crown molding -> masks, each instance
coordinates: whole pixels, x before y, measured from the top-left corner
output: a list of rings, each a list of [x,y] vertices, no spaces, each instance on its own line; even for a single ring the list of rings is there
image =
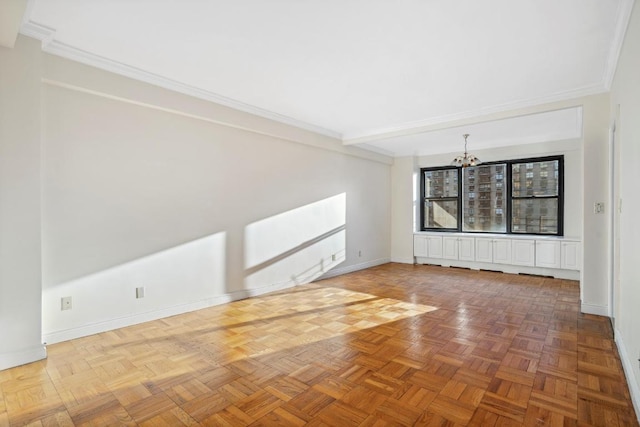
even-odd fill
[[[506,112],[534,107],[541,105],[564,101],[602,93],[607,91],[603,84],[599,83],[571,90],[559,92],[548,96],[534,98],[458,113],[440,116],[418,121],[416,121],[393,127],[383,128],[360,134],[344,134],[343,139],[344,145],[360,144],[379,140],[425,132],[448,127],[459,126],[455,122],[466,120],[477,122],[486,121],[487,116]]]
[[[603,76],[603,84],[607,91],[611,88],[617,67],[618,62],[624,41],[628,25],[632,12],[635,0],[621,0],[617,13],[617,18],[613,41],[610,47],[609,54]]]
[[[43,49],[52,42],[55,35],[55,31],[54,29],[40,24],[36,24],[27,20],[26,22],[23,22],[20,28],[20,33],[27,36],[40,40],[42,43],[42,47]],[[33,3],[29,3],[30,6]]]
[[[570,100],[609,91],[615,74],[616,67],[635,0],[621,0],[618,8],[615,33],[601,82],[596,84],[586,86],[545,96],[527,99],[451,114],[439,116],[388,127],[374,128],[358,132],[348,132],[344,134],[251,105],[134,67],[77,48],[55,40],[56,30],[29,20],[34,1],[29,0],[20,33],[42,41],[42,51],[120,75],[251,114],[260,117],[339,140],[345,145],[358,145],[362,149],[389,155],[363,143],[400,136],[405,136],[456,125],[460,121],[482,122],[490,115],[505,113],[512,110],[525,109],[544,104]]]
[[[365,143],[361,143],[356,146],[359,148],[379,154],[384,156],[391,157],[397,157],[397,154],[394,153],[390,151]]]
[[[180,93],[208,101],[274,121],[322,135],[341,140],[343,135],[334,131],[238,101],[192,86],[131,66],[77,48],[55,40],[56,30],[28,20],[20,27],[20,34],[41,40],[42,44],[42,50],[47,53],[55,55],[120,75]]]

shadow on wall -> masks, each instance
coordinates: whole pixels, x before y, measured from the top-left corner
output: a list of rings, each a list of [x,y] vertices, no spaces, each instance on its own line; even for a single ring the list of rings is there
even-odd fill
[[[251,295],[251,290],[266,286],[277,288],[283,288],[309,282],[320,276],[344,261],[346,257],[346,192],[252,223],[245,228],[244,256],[245,274],[245,288]]]
[[[52,343],[195,310],[309,282],[346,260],[346,193],[342,193],[253,223],[244,228],[244,242],[243,261],[244,283],[240,290],[229,292],[229,277],[233,277],[227,249],[231,233],[223,231],[52,286],[43,288],[42,301],[43,310],[42,317],[44,342]],[[68,297],[71,309],[65,311],[62,299]]]

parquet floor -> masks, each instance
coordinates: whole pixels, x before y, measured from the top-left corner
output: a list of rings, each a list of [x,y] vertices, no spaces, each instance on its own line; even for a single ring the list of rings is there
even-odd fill
[[[579,314],[579,287],[572,281],[427,266],[389,264],[275,293],[49,346],[47,360],[0,372],[0,426],[134,425],[147,426],[211,425],[216,426],[406,426],[413,425],[446,426],[571,425],[638,426],[607,318]]]

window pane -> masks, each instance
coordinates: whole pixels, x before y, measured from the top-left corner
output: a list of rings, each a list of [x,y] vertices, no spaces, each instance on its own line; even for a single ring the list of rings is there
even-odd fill
[[[456,197],[458,196],[458,169],[445,169],[441,170],[424,171],[425,183],[425,198]]]
[[[463,231],[500,232],[506,232],[506,220],[504,214],[504,188],[506,164],[494,164],[465,168],[463,172]]]
[[[558,228],[558,200],[555,198],[551,199],[514,199],[512,202],[512,233],[557,234]]]
[[[512,193],[513,197],[541,196],[557,196],[559,191],[559,181],[558,177],[559,165],[559,160],[554,160],[550,161],[545,161],[530,163],[512,164]]]
[[[424,216],[425,220],[424,227],[429,228],[457,229],[458,204],[457,200],[429,200],[425,202],[424,209],[425,214]]]

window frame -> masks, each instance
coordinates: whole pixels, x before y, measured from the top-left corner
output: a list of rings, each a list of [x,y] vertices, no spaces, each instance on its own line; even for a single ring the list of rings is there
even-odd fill
[[[462,192],[464,189],[464,181],[460,194],[460,200],[462,212],[458,232],[464,233],[485,234],[509,234],[510,226],[510,216],[506,218],[505,227],[506,232],[496,231],[482,231],[464,230],[464,196]],[[507,183],[506,187],[510,190],[510,185],[507,181],[511,178],[508,172],[510,169],[510,164],[506,161],[495,161],[491,162],[483,162],[475,167],[489,166],[497,164],[504,164],[505,168],[503,180],[503,183]],[[459,175],[459,179],[463,179],[463,169],[468,169],[460,167]],[[510,214],[510,210],[505,209],[504,202],[502,208],[504,210],[503,217],[508,211]],[[474,197],[474,200],[480,202],[481,199]],[[505,191],[504,185],[502,189],[503,195]],[[509,203],[509,199],[504,199],[508,203]],[[479,187],[475,192],[479,192]],[[476,183],[477,187],[481,184]],[[432,230],[422,230],[425,231],[434,231]],[[474,205],[474,208],[479,207]]]
[[[520,159],[511,161],[508,169],[509,181],[508,205],[509,209],[508,226],[508,234],[517,235],[555,236],[564,236],[564,155],[548,156],[544,157]],[[557,196],[523,196],[513,197],[512,180],[512,167],[516,164],[521,164],[543,162],[550,162],[552,161],[558,161],[558,192]],[[513,199],[518,200],[532,200],[557,199],[557,233],[552,234],[548,233],[525,233],[513,232],[512,228],[513,210]]]
[[[461,169],[455,166],[445,166],[441,167],[428,167],[420,169],[421,178],[420,211],[420,224],[421,230],[426,231],[457,232],[461,229],[462,213],[461,195],[462,189],[461,174],[459,170],[458,171],[458,193],[456,197],[425,197],[425,172],[432,171],[451,170]],[[427,200],[457,200],[458,204],[457,213],[457,226],[455,229],[451,228],[425,228],[425,204]]]
[[[464,210],[463,199],[463,168],[455,166],[427,167],[420,168],[420,231],[431,232],[447,232],[477,234],[492,234],[526,236],[555,236],[560,237],[564,236],[564,155],[547,156],[484,162],[479,165],[506,164],[503,192],[503,211],[506,218],[506,232],[486,231],[463,231],[463,216]],[[441,198],[425,197],[425,171],[451,170],[458,169],[458,194],[457,199],[458,205],[457,228],[441,228],[425,227],[425,203],[429,200],[453,200],[457,198]],[[539,196],[513,197],[512,169],[514,164],[521,164],[543,162],[558,161],[558,196]],[[513,219],[513,213],[512,204],[514,199],[518,200],[527,199],[557,199],[558,203],[557,216],[557,233],[524,233],[512,231]]]

